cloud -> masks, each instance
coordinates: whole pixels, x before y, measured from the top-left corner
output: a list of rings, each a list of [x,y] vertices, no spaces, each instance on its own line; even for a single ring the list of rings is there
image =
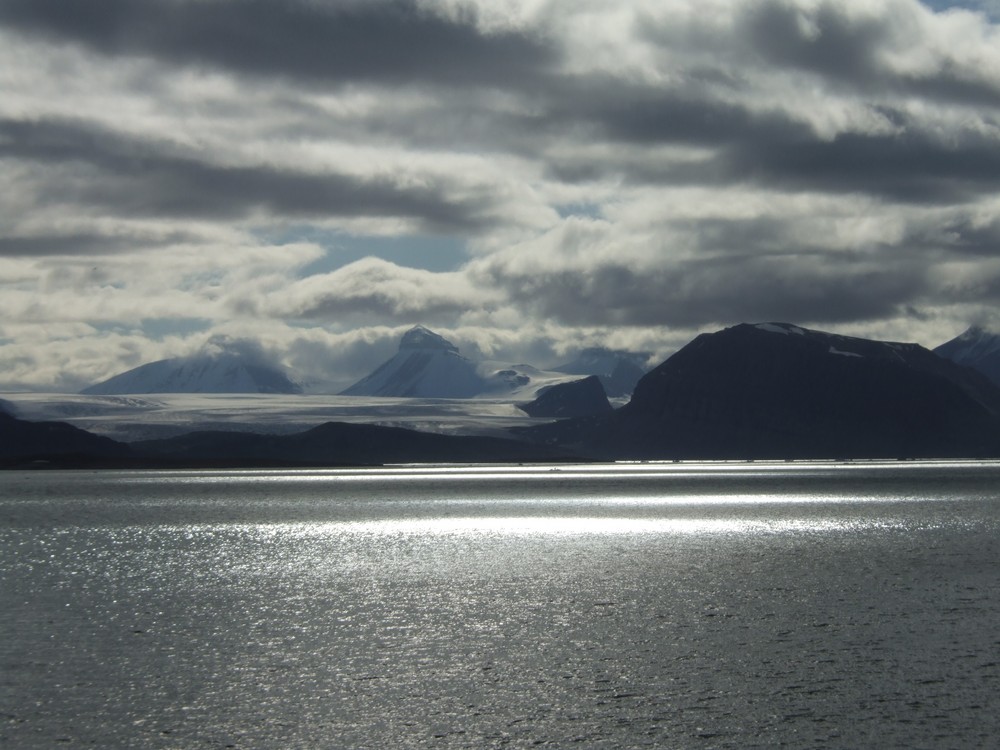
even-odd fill
[[[299,83],[334,85],[357,80],[398,85],[404,83],[461,85],[500,84],[540,73],[551,61],[552,51],[537,39],[508,29],[485,33],[476,26],[474,13],[444,15],[433,12],[428,5],[398,0],[322,3],[299,0],[235,0],[147,2],[143,0],[94,0],[68,7],[58,0],[9,0],[0,7],[0,22],[26,34],[35,34],[54,41],[76,43],[106,56],[150,56],[175,65],[212,65],[240,74],[284,77]]]
[[[637,233],[634,242],[620,242],[626,232],[611,223],[574,219],[545,239],[471,264],[470,273],[484,287],[501,288],[513,302],[561,324],[690,327],[750,320],[782,320],[848,322],[891,316],[902,305],[927,289],[923,268],[903,262],[889,267],[864,254],[822,253],[816,247],[797,251],[783,249],[775,225],[752,227],[738,221],[731,227],[721,220],[686,251],[673,252],[670,247]],[[734,246],[737,236],[743,239],[742,246]]]
[[[352,263],[330,273],[313,275],[289,285],[281,295],[255,299],[247,297],[229,300],[230,304],[252,310],[256,313],[281,318],[339,321],[348,318],[388,320],[398,324],[420,321],[430,322],[453,318],[466,310],[489,305],[492,294],[472,286],[462,273],[443,273],[403,267],[380,259],[370,257]]]
[[[0,120],[0,157],[44,166],[50,181],[39,193],[39,201],[78,205],[88,210],[152,218],[239,220],[263,215],[318,218],[379,216],[412,219],[425,231],[476,231],[498,219],[490,214],[490,202],[484,195],[462,190],[450,179],[427,174],[422,181],[387,175],[366,177],[330,172],[308,172],[257,165],[226,165],[172,153],[177,147],[132,138],[79,123],[56,121],[16,122]],[[50,178],[62,176],[57,184]]]
[[[633,0],[609,4],[574,0],[313,2],[309,0],[107,0],[70,4],[49,0],[9,0],[0,4],[0,366],[7,383],[70,384],[199,347],[213,334],[259,340],[267,353],[328,380],[346,379],[394,348],[396,333],[419,321],[455,335],[471,351],[555,358],[582,341],[666,352],[699,331],[743,320],[786,319],[820,328],[937,342],[1000,302],[1000,201],[1000,29],[979,3],[944,11],[910,0]]]

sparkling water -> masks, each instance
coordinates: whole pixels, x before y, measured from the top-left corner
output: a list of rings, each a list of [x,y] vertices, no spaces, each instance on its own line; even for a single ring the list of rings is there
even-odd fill
[[[658,464],[520,467],[405,467],[356,471],[10,472],[0,474],[0,743],[11,748],[90,746],[106,748],[679,747],[992,747],[1000,731],[1000,465],[990,462]]]

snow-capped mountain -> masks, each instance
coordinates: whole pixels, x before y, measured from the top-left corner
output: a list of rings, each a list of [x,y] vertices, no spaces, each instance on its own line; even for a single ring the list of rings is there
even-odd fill
[[[557,372],[579,375],[597,375],[609,397],[630,396],[639,380],[647,371],[646,363],[651,355],[647,353],[641,353],[607,349],[602,347],[591,347],[583,350],[573,361],[554,368]]]
[[[160,360],[142,365],[84,389],[81,393],[91,395],[146,394],[153,393],[267,393],[278,394],[301,393],[302,389],[279,367],[267,361],[259,345],[251,341],[214,337],[202,350],[191,356]]]
[[[468,398],[483,392],[485,385],[477,370],[476,364],[461,355],[457,347],[438,334],[418,325],[406,332],[401,339],[397,353],[366,377],[343,391],[339,395],[362,396],[444,398]]]
[[[500,362],[474,362],[460,354],[459,349],[445,338],[418,324],[403,335],[396,354],[370,374],[345,390],[339,395],[358,396],[464,399],[483,396],[533,399],[541,388],[579,378],[570,375],[543,371],[526,364],[512,365]]]
[[[958,364],[974,368],[988,377],[995,383],[1000,384],[1000,335],[988,331],[978,326],[973,326],[955,338],[937,347],[933,351],[937,354]]]

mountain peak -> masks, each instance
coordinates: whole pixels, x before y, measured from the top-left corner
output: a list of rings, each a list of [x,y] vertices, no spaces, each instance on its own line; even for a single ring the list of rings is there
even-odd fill
[[[637,382],[645,373],[647,369],[645,365],[650,353],[632,352],[601,347],[589,347],[582,350],[574,360],[554,368],[556,372],[581,375],[597,375],[607,395],[614,397],[625,396],[631,394]]]
[[[280,365],[270,363],[262,347],[255,341],[215,335],[195,354],[147,363],[84,389],[80,393],[92,395],[166,393],[301,393],[302,387],[290,379]]]
[[[979,325],[973,325],[956,337],[934,349],[936,354],[959,364],[974,368],[987,376],[995,383],[1000,384],[1000,335],[993,332]]]
[[[443,337],[421,325],[416,325],[405,333],[400,342],[399,349],[427,349],[448,351],[458,353],[458,347],[453,344]]]
[[[401,339],[398,352],[366,377],[344,390],[340,395],[359,396],[440,398],[469,398],[483,391],[484,383],[477,371],[476,365],[461,355],[457,347],[443,337],[418,324],[407,331]]]
[[[973,324],[956,338],[957,341],[972,343],[987,342],[991,344],[995,343],[1000,338],[1000,334],[983,326],[978,324]]]

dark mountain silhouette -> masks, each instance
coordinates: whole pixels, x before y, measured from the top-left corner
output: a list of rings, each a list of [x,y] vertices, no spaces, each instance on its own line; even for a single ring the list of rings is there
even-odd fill
[[[521,434],[596,458],[768,458],[955,457],[1000,455],[1000,389],[979,373],[946,360],[915,344],[880,342],[811,331],[787,324],[741,325],[700,336],[641,379],[629,404],[608,416],[566,421],[524,430]]]
[[[531,417],[560,418],[579,417],[607,413],[613,410],[598,375],[593,375],[576,381],[555,385],[545,390],[537,399],[518,406]]]
[[[132,454],[128,446],[105,437],[96,435],[63,422],[51,421],[36,422],[19,419],[0,410],[0,462],[8,465],[32,462],[83,462],[113,459],[124,459]]]
[[[132,443],[138,455],[177,462],[302,465],[353,466],[422,462],[439,463],[478,463],[517,462],[564,459],[571,455],[564,451],[504,438],[442,435],[392,427],[330,422],[300,433],[288,435],[264,435],[255,433],[206,431],[189,433],[178,437]]]
[[[110,468],[119,467],[332,466],[372,466],[390,463],[482,463],[566,460],[573,457],[565,451],[507,438],[443,435],[382,426],[330,422],[300,433],[285,435],[271,435],[247,432],[200,431],[162,440],[140,441],[126,445],[61,422],[31,422],[0,412],[0,467],[42,466]]]

